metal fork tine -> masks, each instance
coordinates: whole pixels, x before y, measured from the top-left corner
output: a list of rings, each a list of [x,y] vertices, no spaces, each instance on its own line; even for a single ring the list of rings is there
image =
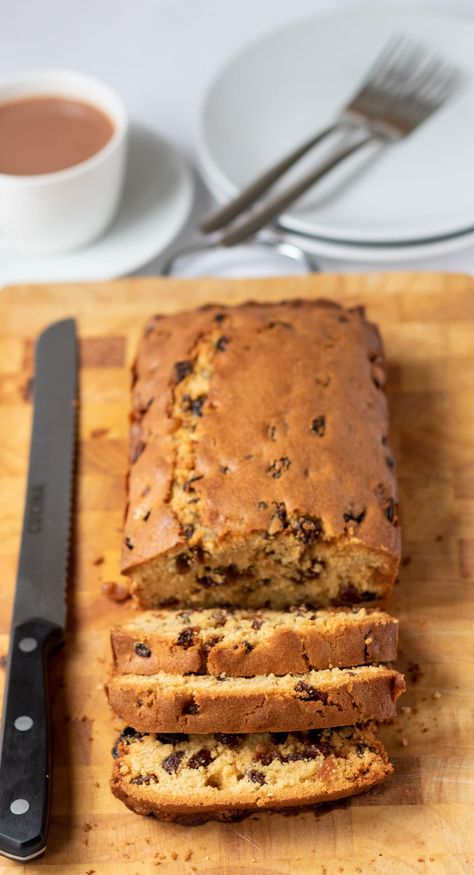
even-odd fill
[[[365,85],[370,82],[375,80],[380,71],[387,68],[392,56],[396,52],[398,45],[403,38],[402,34],[394,34],[390,39],[384,49],[377,56],[371,67],[369,69],[360,87],[360,91],[362,91]]]

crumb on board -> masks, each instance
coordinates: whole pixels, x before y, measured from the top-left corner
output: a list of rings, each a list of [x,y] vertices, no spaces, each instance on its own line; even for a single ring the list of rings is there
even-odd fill
[[[102,593],[112,600],[118,602],[126,601],[130,597],[130,591],[128,586],[124,583],[113,581],[102,582],[101,587]]]
[[[401,745],[404,747],[407,747],[408,745],[408,740],[406,737],[402,737],[401,741]]]
[[[98,566],[103,564],[105,560],[104,556],[100,555],[102,556],[95,557],[97,558],[93,560],[93,564],[94,566]]]
[[[410,682],[414,684],[418,682],[423,675],[424,674],[420,666],[417,662],[408,662],[406,671],[409,677]]]
[[[439,691],[437,690],[433,692],[432,697],[432,698],[437,700],[442,698],[442,693]]]

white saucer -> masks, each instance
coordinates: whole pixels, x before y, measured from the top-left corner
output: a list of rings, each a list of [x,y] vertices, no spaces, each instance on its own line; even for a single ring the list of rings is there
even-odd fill
[[[474,24],[467,20],[421,12],[366,9],[300,22],[263,38],[232,60],[212,84],[202,109],[197,136],[198,155],[206,179],[228,199],[249,181],[313,132],[325,126],[352,93],[375,57],[395,32],[415,37],[467,71],[474,74]],[[281,225],[290,230],[349,243],[414,243],[465,231],[474,226],[474,183],[472,137],[474,126],[474,75],[468,87],[404,141],[383,150],[373,161],[361,153],[329,175],[281,219]],[[291,173],[299,174],[320,160],[321,151],[316,150]]]
[[[179,233],[190,213],[193,201],[194,185],[192,174],[183,160],[168,143],[151,130],[134,124],[130,133],[130,149],[124,195],[116,219],[106,234],[86,247],[66,253],[46,255],[29,255],[0,242],[0,284],[35,282],[95,281],[115,278],[132,272],[161,253]]]

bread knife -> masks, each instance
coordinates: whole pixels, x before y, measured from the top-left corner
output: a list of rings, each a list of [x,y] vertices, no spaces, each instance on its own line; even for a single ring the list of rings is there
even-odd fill
[[[34,406],[26,497],[11,630],[3,711],[0,762],[0,853],[15,860],[26,861],[39,856],[45,850],[48,830],[51,775],[50,721],[48,703],[48,658],[53,648],[62,641],[66,617],[66,586],[73,487],[77,408],[77,348],[75,320],[67,319],[49,326],[38,338],[35,351]]]

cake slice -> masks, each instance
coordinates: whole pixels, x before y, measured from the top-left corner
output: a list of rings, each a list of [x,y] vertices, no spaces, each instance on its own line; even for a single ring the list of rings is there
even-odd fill
[[[384,612],[362,608],[357,610],[343,609],[312,611],[301,609],[289,611],[222,609],[166,610],[140,613],[129,622],[114,629],[111,636],[115,667],[119,673],[149,675],[162,671],[173,674],[193,673],[247,677],[266,674],[283,675],[304,673],[311,669],[325,669],[335,667],[347,667],[395,660],[397,651],[398,621]]]
[[[128,727],[121,733],[112,752],[115,759],[111,786],[113,794],[136,813],[184,823],[199,823],[210,819],[229,820],[238,819],[253,811],[308,806],[360,793],[378,784],[394,771],[372,725],[299,733],[232,735],[143,735]]]
[[[151,675],[115,675],[108,684],[109,703],[117,715],[136,729],[143,732],[239,733],[244,732],[308,730],[366,722],[370,720],[382,721],[394,717],[396,700],[405,687],[403,676],[394,670],[383,666],[366,666],[350,669],[311,671],[301,675],[261,675],[250,678],[201,675],[174,675],[161,672]]]
[[[247,303],[236,307],[214,306],[150,319],[139,347],[134,369],[128,503],[122,553],[122,571],[132,578],[134,592],[142,608],[182,606],[225,606],[285,608],[295,604],[309,604],[315,608],[383,602],[390,593],[399,565],[400,537],[394,460],[389,446],[383,346],[377,328],[366,320],[362,307],[344,309],[331,300],[292,300],[279,303]]]

